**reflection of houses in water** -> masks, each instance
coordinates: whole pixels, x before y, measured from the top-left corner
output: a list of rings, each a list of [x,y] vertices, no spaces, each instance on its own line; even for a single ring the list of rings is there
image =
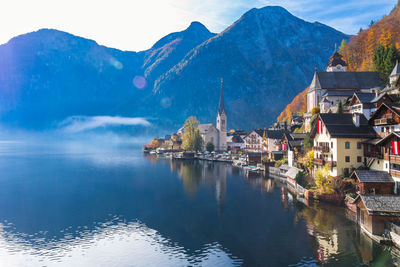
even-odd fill
[[[275,184],[273,179],[264,179],[263,182],[263,190],[264,192],[273,193]]]

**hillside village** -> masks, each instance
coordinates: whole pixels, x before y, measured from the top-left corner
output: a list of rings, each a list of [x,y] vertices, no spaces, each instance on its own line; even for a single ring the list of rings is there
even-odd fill
[[[382,236],[390,231],[394,240],[400,242],[400,235],[391,229],[398,229],[400,221],[400,107],[399,103],[400,75],[400,65],[397,61],[389,77],[389,84],[383,87],[379,74],[373,71],[369,72],[346,71],[347,64],[340,53],[335,49],[325,71],[316,71],[307,92],[307,113],[294,115],[290,122],[277,122],[271,127],[249,131],[235,130],[227,131],[227,117],[225,109],[222,81],[219,105],[217,112],[216,127],[212,123],[201,124],[193,117],[188,119],[183,127],[171,136],[155,139],[148,145],[144,145],[144,151],[162,154],[169,152],[187,151],[182,154],[176,153],[172,156],[182,159],[193,158],[206,160],[225,161],[244,168],[251,172],[264,170],[267,175],[285,178],[295,194],[300,194],[309,199],[317,199],[338,204],[343,203],[354,212],[360,226],[376,240],[382,240]],[[187,139],[195,140],[198,135],[198,146],[188,143]]]

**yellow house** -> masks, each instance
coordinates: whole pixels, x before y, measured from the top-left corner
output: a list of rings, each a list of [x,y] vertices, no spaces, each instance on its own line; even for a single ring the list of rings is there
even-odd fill
[[[325,113],[318,115],[311,131],[311,136],[314,140],[314,161],[315,169],[321,168],[325,165],[330,165],[330,175],[337,176],[348,177],[354,169],[364,165],[363,154],[363,147],[362,142],[376,136],[374,129],[369,125],[367,120],[363,114],[347,114]]]

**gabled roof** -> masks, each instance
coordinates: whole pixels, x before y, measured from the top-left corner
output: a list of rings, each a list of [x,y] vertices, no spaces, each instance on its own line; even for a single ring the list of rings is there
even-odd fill
[[[395,113],[400,116],[400,106],[390,104],[382,103],[377,109],[371,116],[369,119],[369,122],[371,122],[375,119],[376,115],[377,114],[383,109],[389,109]]]
[[[400,195],[360,195],[356,198],[355,202],[362,201],[369,215],[388,216],[400,216]]]
[[[266,138],[275,139],[281,139],[285,133],[289,133],[289,131],[285,130],[265,130],[265,136]]]
[[[296,147],[302,147],[304,144],[304,140],[294,140],[292,141],[288,141],[289,146],[292,150],[293,149]]]
[[[381,145],[385,143],[386,143],[386,141],[391,139],[394,135],[395,136],[399,138],[400,138],[400,132],[393,132],[391,133],[382,139],[379,140],[379,142],[377,142],[377,145]]]
[[[233,135],[232,138],[232,142],[235,143],[244,143],[244,142],[240,135]]]
[[[368,103],[372,103],[372,100],[374,100],[376,96],[376,94],[374,93],[369,93],[355,92],[353,96],[354,97],[355,97],[363,104]]]
[[[367,120],[363,114],[358,114],[360,117],[360,124],[358,127],[354,125],[353,120],[353,114],[343,113],[323,113],[319,114],[317,120],[320,119],[323,123],[329,133],[331,137],[337,137],[360,138],[375,138],[376,134],[372,126],[369,125]],[[315,136],[317,129],[317,123],[315,123],[311,131],[311,137]]]
[[[376,88],[383,86],[379,76],[378,72],[316,72],[314,76],[313,80],[308,91],[312,91],[316,89],[329,90],[338,90],[342,89],[346,90],[355,90]]]
[[[396,61],[396,64],[391,74],[389,75],[391,76],[395,76],[400,75],[400,66],[398,61]]]
[[[306,135],[306,133],[292,133],[290,134],[294,141],[295,140],[301,140],[305,139]]]
[[[254,132],[261,137],[263,137],[264,133],[264,130],[262,129],[257,129],[255,130],[251,130],[248,134],[243,137],[243,139],[247,137],[252,133]]]
[[[351,176],[351,177],[355,177],[359,179],[360,182],[365,183],[394,183],[393,179],[389,173],[384,171],[370,170],[355,170]]]

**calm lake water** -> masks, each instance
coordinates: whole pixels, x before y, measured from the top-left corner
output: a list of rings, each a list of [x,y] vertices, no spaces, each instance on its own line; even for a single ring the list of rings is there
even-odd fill
[[[390,266],[396,261],[395,252],[374,243],[360,231],[351,219],[351,215],[341,208],[304,203],[291,195],[281,181],[257,176],[247,177],[243,171],[223,163],[181,162],[141,155],[140,149],[129,147],[109,147],[84,145],[74,142],[50,146],[32,145],[22,142],[0,142],[0,266],[218,266],[242,265],[247,266]]]

